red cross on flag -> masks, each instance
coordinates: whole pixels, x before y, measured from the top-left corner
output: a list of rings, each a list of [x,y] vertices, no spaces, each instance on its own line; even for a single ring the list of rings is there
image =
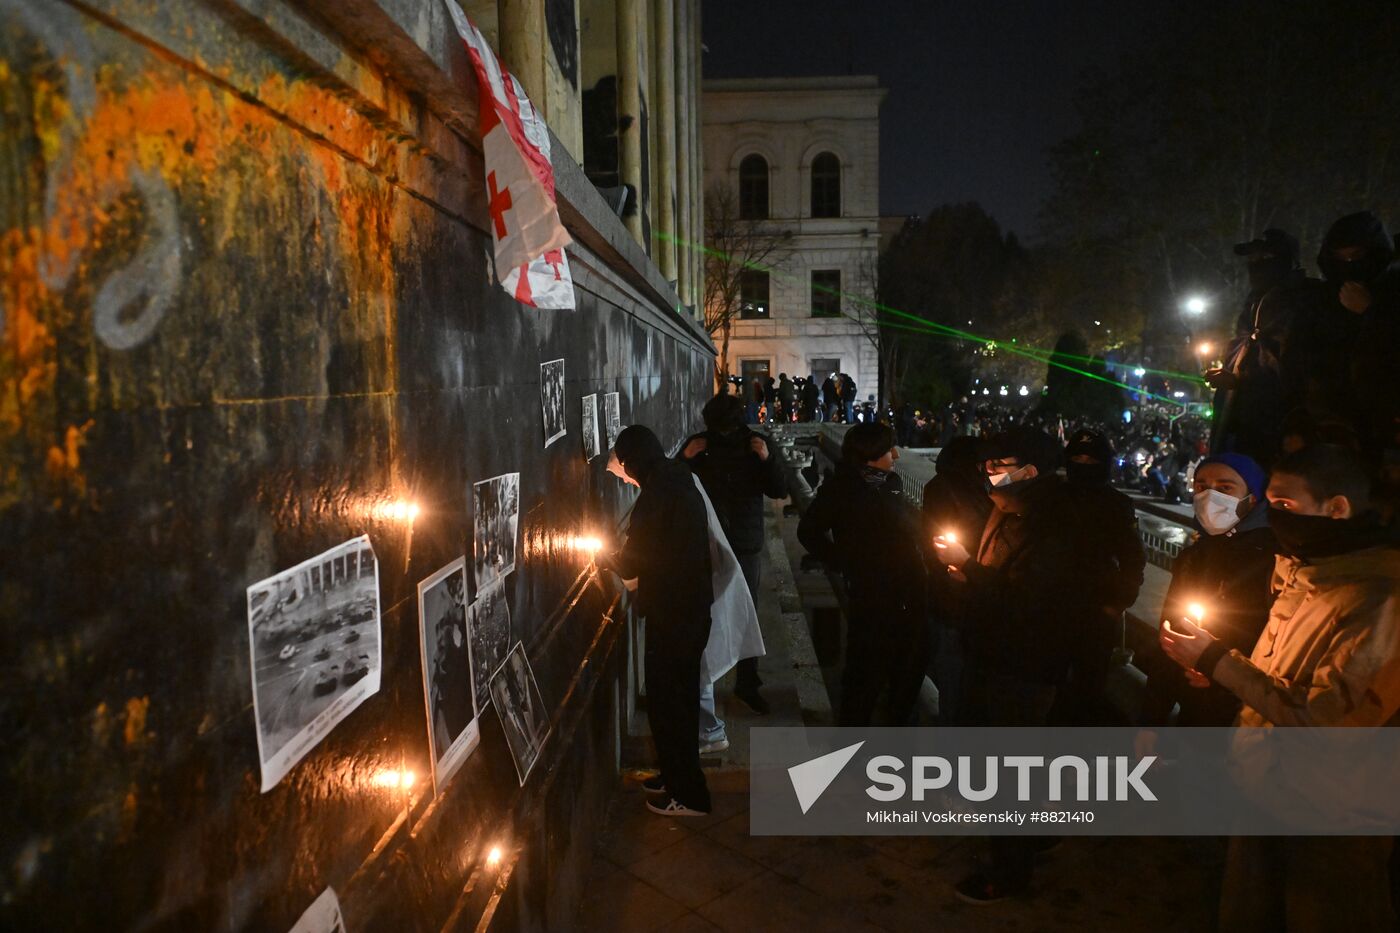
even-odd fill
[[[486,176],[485,183],[496,267],[503,288],[520,302],[539,308],[568,309],[575,307],[572,281],[563,247],[572,240],[558,217],[548,129],[515,77],[501,67],[488,43],[453,0],[443,0],[465,45],[478,78],[480,123]]]

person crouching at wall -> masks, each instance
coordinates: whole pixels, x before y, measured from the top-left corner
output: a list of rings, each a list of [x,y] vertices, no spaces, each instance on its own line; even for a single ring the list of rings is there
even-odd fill
[[[902,498],[900,478],[892,472],[896,454],[893,430],[886,424],[864,423],[849,427],[842,444],[842,458],[833,476],[822,484],[800,522],[797,535],[804,548],[845,578],[848,591],[846,656],[841,683],[839,722],[840,726],[870,726],[879,694],[888,685],[890,723],[903,726],[913,721],[927,660],[928,634],[924,619],[926,576],[916,510]]]
[[[621,550],[599,562],[627,579],[637,578],[637,614],[646,620],[645,674],[648,719],[656,750],[662,795],[646,804],[653,812],[668,816],[704,816],[711,811],[711,798],[701,766],[696,738],[699,730],[698,688],[702,659],[710,634],[713,593],[707,510],[688,466],[668,459],[653,431],[635,424],[618,434],[607,470],[641,490],[631,514],[627,538]]]

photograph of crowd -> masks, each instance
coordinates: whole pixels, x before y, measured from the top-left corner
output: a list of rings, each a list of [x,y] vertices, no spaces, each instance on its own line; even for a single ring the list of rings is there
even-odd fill
[[[478,712],[475,703],[466,615],[467,595],[465,559],[460,557],[419,584],[418,591],[424,685],[435,793],[440,791],[455,771],[479,743]]]
[[[545,439],[543,444],[547,447],[567,433],[564,399],[564,358],[540,364],[540,389]]]
[[[591,460],[601,454],[598,427],[598,416],[597,393],[582,397],[582,429],[584,455],[586,460]]]
[[[377,560],[367,536],[361,536],[247,588],[247,598],[254,702],[263,791],[270,790],[323,736],[380,687],[381,637]]]
[[[491,675],[506,657],[511,635],[510,614],[503,583],[498,580],[478,591],[477,598],[467,609],[468,633],[476,709],[482,710],[490,700],[489,689]]]
[[[611,450],[621,430],[620,401],[620,396],[618,392],[605,393],[604,400],[607,449]]]
[[[494,675],[490,686],[492,699],[500,718],[515,765],[520,783],[523,785],[538,758],[549,731],[549,722],[538,686],[521,642],[517,642]]]
[[[474,547],[473,580],[478,593],[488,582],[504,577],[515,569],[519,505],[519,473],[509,473],[476,483],[473,487]]]

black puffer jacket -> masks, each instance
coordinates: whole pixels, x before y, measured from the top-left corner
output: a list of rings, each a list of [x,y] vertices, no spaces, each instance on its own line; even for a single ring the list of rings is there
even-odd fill
[[[799,523],[798,538],[806,550],[846,578],[853,600],[922,609],[926,600],[926,573],[917,513],[903,497],[900,477],[888,472],[879,486],[866,481],[861,469],[844,462],[837,465],[834,475],[822,483]]]
[[[1267,506],[1261,506],[1246,516],[1236,528],[1224,535],[1204,535],[1180,553],[1174,564],[1171,584],[1165,597],[1162,618],[1180,618],[1189,604],[1198,602],[1207,608],[1206,628],[1229,647],[1249,656],[1267,621],[1273,599],[1270,584],[1275,564],[1276,540],[1267,523]],[[1231,726],[1240,704],[1234,694],[1215,684],[1200,689],[1187,685],[1183,670],[1154,646],[1142,662],[1149,675],[1142,703],[1141,721],[1144,726],[1165,726],[1174,704],[1181,704],[1178,726]]]
[[[787,495],[780,464],[767,438],[746,428],[730,432],[706,431],[689,438],[686,443],[699,438],[706,440],[706,450],[685,462],[701,481],[714,507],[729,544],[737,556],[758,553],[764,545],[764,497],[782,499]],[[767,460],[763,460],[752,450],[751,442],[757,436],[770,448]]]

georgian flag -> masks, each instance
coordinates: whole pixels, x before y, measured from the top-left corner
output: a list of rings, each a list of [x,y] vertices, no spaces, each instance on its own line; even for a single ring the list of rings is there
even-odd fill
[[[516,79],[500,65],[487,42],[453,0],[443,0],[465,45],[478,78],[480,123],[486,176],[485,184],[496,269],[511,271],[500,277],[502,287],[519,301],[538,308],[571,309],[575,306],[572,281],[563,247],[572,241],[558,217],[548,129]]]

